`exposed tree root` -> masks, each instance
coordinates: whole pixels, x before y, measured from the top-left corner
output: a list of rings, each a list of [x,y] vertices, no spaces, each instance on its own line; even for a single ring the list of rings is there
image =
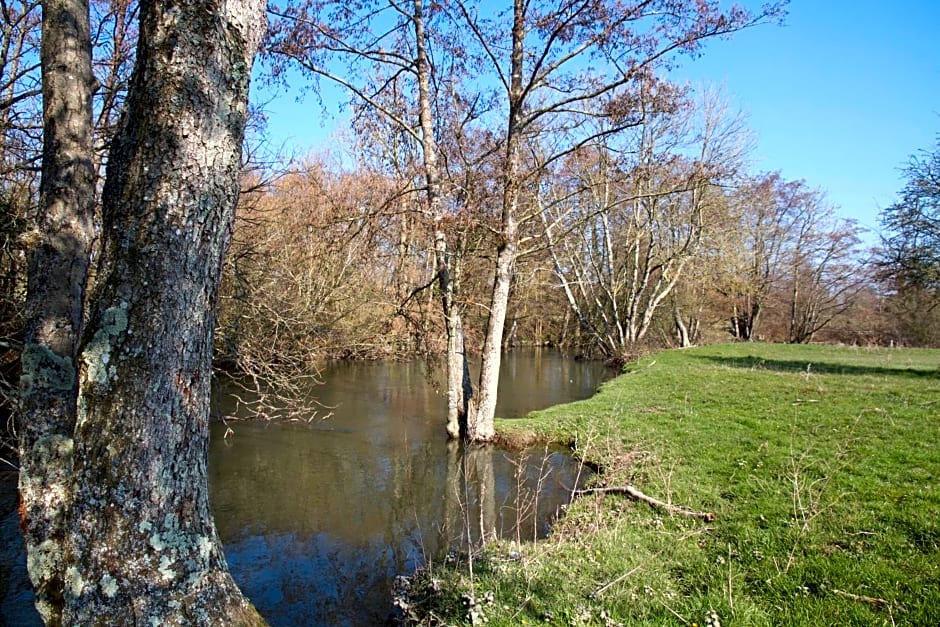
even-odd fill
[[[662,509],[670,513],[683,516],[698,518],[706,522],[711,522],[716,519],[716,515],[711,512],[702,512],[667,503],[645,494],[631,485],[624,486],[615,486],[585,489],[576,491],[575,494],[580,495],[589,493],[618,494],[626,495],[635,500],[646,503],[654,508]]]

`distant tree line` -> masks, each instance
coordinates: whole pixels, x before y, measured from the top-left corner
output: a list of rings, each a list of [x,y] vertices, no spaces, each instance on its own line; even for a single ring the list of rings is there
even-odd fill
[[[726,147],[708,166],[698,166],[685,158],[692,139],[702,142],[703,131],[690,125],[696,116],[725,110],[713,93],[703,102],[684,92],[682,104],[673,107],[668,120],[689,135],[671,139],[675,154],[660,153],[656,163],[637,163],[637,151],[606,145],[584,147],[559,160],[523,197],[530,219],[521,237],[527,244],[516,262],[502,347],[554,346],[581,356],[621,361],[653,349],[724,341],[829,342],[857,345],[937,346],[937,192],[922,189],[928,177],[909,173],[918,190],[905,189],[900,201],[883,212],[885,229],[875,247],[865,247],[862,229],[803,181],[787,181],[779,172],[751,173],[743,165],[748,138],[738,116],[724,120],[726,136],[712,139]],[[346,147],[341,168],[325,156],[312,158],[255,195],[246,197],[224,281],[218,357],[234,365],[240,360],[311,365],[329,358],[378,358],[444,354],[446,337],[435,280],[434,228],[442,228],[462,258],[454,304],[462,310],[469,351],[480,351],[489,282],[484,271],[498,236],[489,216],[452,216],[436,225],[426,216],[412,178],[404,177],[386,161],[367,158],[377,145],[376,136],[356,136]],[[652,130],[639,129],[629,141],[645,141]],[[922,169],[929,165],[919,156],[913,164]],[[484,190],[492,184],[482,179],[474,184]]]

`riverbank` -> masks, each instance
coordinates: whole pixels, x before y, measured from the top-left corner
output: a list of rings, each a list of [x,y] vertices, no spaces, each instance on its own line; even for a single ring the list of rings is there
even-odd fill
[[[923,625],[940,623],[940,414],[940,351],[739,344],[664,352],[643,360],[590,399],[532,413],[526,419],[499,422],[498,430],[505,443],[544,441],[573,443],[579,456],[602,470],[596,488],[633,488],[662,502],[714,516],[714,520],[678,514],[624,495],[600,491],[584,494],[571,505],[547,542],[519,546],[496,542],[480,554],[430,568],[411,593],[412,611],[427,624],[468,624],[486,619],[490,625],[548,624],[565,625],[795,625],[848,624]]]

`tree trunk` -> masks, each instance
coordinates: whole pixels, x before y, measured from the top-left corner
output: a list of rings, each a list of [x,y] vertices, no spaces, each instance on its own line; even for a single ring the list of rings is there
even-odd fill
[[[468,424],[468,439],[474,442],[486,442],[495,439],[494,421],[500,368],[502,340],[515,264],[518,253],[518,223],[520,151],[524,100],[525,96],[522,83],[524,56],[524,4],[522,0],[514,0],[514,17],[512,33],[511,73],[508,97],[509,103],[509,116],[506,139],[505,158],[502,175],[503,193],[503,203],[495,270],[486,335],[484,342],[477,403],[472,404]]]
[[[264,4],[259,0],[230,0],[226,2],[141,2],[139,47],[125,114],[109,156],[103,199],[102,247],[95,294],[79,357],[78,396],[74,435],[54,441],[60,450],[74,450],[71,481],[65,493],[70,504],[61,603],[63,624],[260,624],[264,622],[240,592],[229,574],[210,511],[206,471],[212,340],[222,257],[230,239],[235,206],[251,64],[264,29]],[[41,579],[47,563],[33,560],[32,577]],[[44,462],[34,450],[35,463]]]
[[[734,305],[734,311],[731,322],[732,330],[732,334],[736,339],[744,341],[752,341],[754,329],[761,310],[761,306],[759,301],[750,296],[746,296],[743,305],[739,310],[737,304]]]
[[[675,303],[673,310],[673,318],[675,327],[675,331],[679,346],[683,348],[690,347],[692,344],[688,328],[684,321],[682,313],[678,303]]]
[[[70,502],[69,485],[72,467],[72,434],[75,421],[77,386],[75,360],[83,319],[84,296],[92,242],[95,189],[91,98],[93,81],[87,0],[51,0],[43,3],[41,56],[43,92],[43,146],[38,229],[29,262],[21,388],[20,494],[29,573],[35,588],[37,609],[47,624],[60,624],[64,572],[64,539]]]
[[[460,314],[454,310],[452,301],[446,303],[444,307],[447,338],[447,354],[446,358],[447,376],[447,398],[448,402],[447,425],[448,436],[452,439],[457,439],[466,432],[467,404],[472,395],[468,363],[466,358],[465,339]]]
[[[464,384],[464,373],[467,369],[461,317],[455,302],[454,285],[451,274],[451,257],[454,253],[448,250],[447,239],[442,224],[444,216],[441,204],[441,188],[438,161],[438,150],[434,137],[434,122],[431,104],[430,65],[427,52],[423,5],[423,0],[414,0],[414,18],[416,50],[415,69],[418,81],[419,117],[426,188],[427,210],[434,223],[435,264],[447,337],[447,354],[446,358],[447,378],[447,434],[454,440],[461,436],[461,423],[465,421],[470,392]]]
[[[468,422],[468,437],[471,442],[488,442],[495,438],[494,420],[502,352],[502,339],[516,254],[516,242],[507,242],[498,252],[496,264],[496,274],[493,288],[486,336],[484,343],[478,393],[479,401],[471,412]],[[513,224],[512,238],[515,234]]]

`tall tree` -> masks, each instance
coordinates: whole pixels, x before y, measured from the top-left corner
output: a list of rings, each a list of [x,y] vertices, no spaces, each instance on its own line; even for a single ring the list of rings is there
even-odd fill
[[[381,111],[422,146],[427,215],[438,225],[446,212],[465,203],[464,189],[450,195],[442,184],[447,165],[440,163],[441,138],[447,134],[459,146],[471,120],[479,132],[477,167],[490,173],[496,206],[474,206],[478,219],[493,231],[492,269],[480,373],[475,399],[467,403],[466,378],[450,368],[449,414],[466,405],[465,435],[474,441],[491,441],[505,324],[516,264],[524,243],[527,223],[536,217],[525,192],[538,180],[540,168],[581,146],[636,123],[631,97],[637,84],[648,78],[678,52],[696,52],[704,39],[730,33],[779,13],[779,5],[770,5],[755,17],[734,6],[723,13],[716,2],[618,2],[610,0],[516,0],[503,10],[464,0],[430,3],[419,0],[413,3],[368,2],[357,5],[339,2],[295,2],[276,12],[287,20],[272,39],[273,47],[317,76],[326,76],[351,89],[358,101]],[[448,305],[448,261],[454,259],[451,248],[444,249],[444,230],[435,228],[438,280],[451,340],[461,334],[460,320]],[[530,168],[524,156],[525,146],[541,135],[565,137],[545,164]],[[390,107],[387,91],[404,86],[412,91],[405,109]],[[336,74],[325,62],[324,55],[345,58],[350,72]],[[608,120],[599,131],[583,122],[589,117]],[[449,342],[452,355],[459,343]]]
[[[785,300],[789,300],[789,318],[787,326],[787,340],[791,343],[805,343],[811,341],[815,335],[852,307],[856,295],[866,282],[858,263],[860,241],[854,221],[836,219],[833,208],[825,204],[821,192],[811,192],[806,194],[787,247],[786,280],[788,284]]]
[[[87,5],[83,0],[49,1],[44,8],[44,39],[67,41],[43,56],[43,72],[63,83],[60,96],[46,99],[47,134],[43,189],[72,189],[80,178],[82,194],[61,200],[69,229],[43,227],[30,270],[30,301],[46,304],[30,317],[30,341],[24,350],[22,387],[27,423],[21,446],[21,485],[30,575],[38,590],[38,607],[51,624],[255,624],[263,622],[229,575],[209,508],[207,482],[208,403],[213,329],[221,260],[232,230],[252,59],[264,30],[264,4],[259,0],[140,3],[140,35],[127,106],[109,156],[103,198],[102,242],[95,289],[80,347],[76,343],[81,328],[83,265],[87,263],[87,191],[94,182],[90,101],[92,85]]]
[[[505,321],[515,265],[520,253],[525,224],[538,213],[526,210],[525,190],[535,182],[545,167],[575,150],[637,124],[642,112],[635,107],[638,89],[679,52],[697,52],[705,39],[734,32],[780,12],[780,5],[767,5],[757,17],[736,6],[723,13],[717,2],[614,2],[607,0],[558,0],[536,3],[514,0],[510,9],[494,14],[463,0],[454,0],[455,12],[476,49],[478,64],[502,94],[498,120],[504,131],[494,133],[500,160],[498,180],[502,199],[498,219],[492,286],[477,398],[471,406],[468,429],[471,441],[488,441],[496,435],[493,427]],[[522,155],[527,144],[546,134],[564,139],[530,169]],[[602,119],[603,125],[586,124],[589,119]]]
[[[900,290],[922,291],[933,294],[940,304],[940,138],[932,152],[925,151],[912,157],[903,172],[907,180],[898,201],[883,211],[881,218],[883,231],[878,263],[883,278],[893,280]]]
[[[39,0],[19,0],[3,3],[0,13],[0,159],[0,415],[15,404],[13,391],[18,384],[24,322],[27,266],[27,232],[40,229],[39,224],[46,220],[44,211],[39,208],[39,184],[42,154],[42,82],[40,45],[42,17]],[[90,23],[92,54],[92,69],[99,83],[92,100],[95,122],[96,163],[100,189],[107,146],[122,106],[136,40],[136,0],[90,0]]]
[[[648,85],[641,100],[642,121],[616,149],[583,149],[566,161],[568,176],[556,176],[562,187],[554,195],[560,200],[544,210],[545,234],[558,280],[583,331],[595,349],[608,358],[619,359],[629,356],[647,335],[655,315],[698,253],[703,237],[713,230],[714,205],[723,203],[720,186],[729,184],[740,166],[742,148],[747,145],[738,116],[729,116],[710,94],[700,104],[669,84]]]
[[[35,588],[37,609],[47,623],[58,624],[62,619],[68,525],[71,504],[72,458],[77,395],[76,357],[83,326],[84,295],[89,266],[95,193],[91,104],[93,82],[87,0],[51,0],[43,4],[41,53],[43,100],[43,147],[39,218],[29,262],[21,388],[20,494],[24,510],[24,529],[30,575]]]
[[[447,338],[447,432],[452,439],[460,436],[460,422],[465,418],[470,391],[462,319],[455,288],[459,262],[445,227],[449,215],[438,140],[450,118],[440,113],[438,96],[443,84],[454,83],[432,61],[432,41],[441,42],[440,33],[433,31],[431,25],[441,8],[424,0],[415,0],[409,3],[366,3],[353,12],[346,2],[288,2],[283,9],[273,9],[280,21],[273,28],[268,47],[277,59],[290,59],[315,78],[325,78],[347,88],[359,108],[369,108],[379,113],[420,150],[421,170],[413,188],[422,192],[422,216],[431,226],[435,264],[434,269]],[[449,55],[451,76],[459,74],[459,56],[438,46],[438,65]],[[341,61],[343,69],[330,61]]]
[[[724,235],[722,257],[724,261],[723,275],[720,290],[731,303],[730,331],[735,339],[749,341],[756,338],[756,330],[770,295],[781,279],[787,241],[793,227],[794,217],[801,206],[804,190],[801,183],[785,181],[778,172],[752,178],[735,190],[729,205],[737,225],[731,226],[731,236]]]

